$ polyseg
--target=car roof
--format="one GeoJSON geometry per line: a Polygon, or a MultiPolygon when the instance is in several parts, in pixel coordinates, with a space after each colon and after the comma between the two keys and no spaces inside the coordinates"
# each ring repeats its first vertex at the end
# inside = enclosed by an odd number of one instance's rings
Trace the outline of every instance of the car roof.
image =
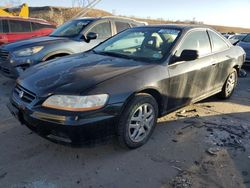
{"type": "Polygon", "coordinates": [[[116,16],[104,16],[102,17],[84,17],[76,18],[76,20],[90,20],[88,21],[103,20],[107,19],[114,20],[119,20],[124,21],[137,22],[141,23],[143,22],[139,21],[129,18],[116,16]]]}
{"type": "Polygon", "coordinates": [[[144,26],[140,26],[140,28],[160,28],[165,29],[163,28],[170,29],[185,30],[189,30],[198,28],[203,29],[208,29],[215,30],[211,28],[211,27],[203,25],[196,25],[180,24],[162,24],[160,25],[152,25],[144,26]]]}
{"type": "Polygon", "coordinates": [[[2,19],[13,20],[26,21],[30,21],[39,23],[46,24],[55,25],[43,19],[33,18],[24,18],[16,16],[0,16],[0,20],[2,19]]]}

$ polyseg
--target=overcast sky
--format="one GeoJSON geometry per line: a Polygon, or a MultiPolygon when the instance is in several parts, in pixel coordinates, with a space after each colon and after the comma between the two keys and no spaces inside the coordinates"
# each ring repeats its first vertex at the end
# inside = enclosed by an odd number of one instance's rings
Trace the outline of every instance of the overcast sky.
{"type": "MultiPolygon", "coordinates": [[[[205,1],[199,0],[136,0],[102,0],[102,2],[97,5],[96,8],[103,9],[112,13],[115,9],[116,14],[131,16],[158,18],[162,18],[172,20],[193,20],[194,17],[198,21],[202,21],[207,24],[234,26],[246,27],[250,28],[249,14],[250,10],[250,0],[207,0],[205,1]]],[[[29,4],[29,6],[45,6],[49,5],[54,6],[59,6],[72,7],[72,0],[21,0],[21,2],[25,2],[29,4]]],[[[8,0],[1,0],[0,5],[2,5],[8,0]]]]}

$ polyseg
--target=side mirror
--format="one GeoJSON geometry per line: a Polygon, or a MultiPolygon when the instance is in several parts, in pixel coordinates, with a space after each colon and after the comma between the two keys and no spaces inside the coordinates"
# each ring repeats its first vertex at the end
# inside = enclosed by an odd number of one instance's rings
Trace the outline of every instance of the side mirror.
{"type": "Polygon", "coordinates": [[[199,52],[196,50],[183,50],[179,58],[177,59],[180,61],[192,61],[198,59],[199,55],[199,52]]]}
{"type": "Polygon", "coordinates": [[[93,40],[97,39],[98,35],[98,34],[93,32],[89,32],[86,36],[86,41],[89,42],[92,40],[93,40]]]}

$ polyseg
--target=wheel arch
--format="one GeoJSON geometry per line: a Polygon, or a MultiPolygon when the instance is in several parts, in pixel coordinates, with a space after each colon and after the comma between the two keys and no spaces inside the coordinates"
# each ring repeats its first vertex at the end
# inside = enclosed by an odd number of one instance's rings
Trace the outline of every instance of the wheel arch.
{"type": "Polygon", "coordinates": [[[54,51],[56,52],[52,52],[43,57],[42,61],[45,61],[53,59],[53,57],[60,57],[73,54],[72,52],[66,51],[54,51]]]}
{"type": "Polygon", "coordinates": [[[161,93],[155,88],[144,88],[144,89],[137,91],[131,94],[128,98],[123,106],[123,109],[122,110],[123,112],[129,102],[131,101],[136,94],[140,94],[143,93],[151,95],[156,101],[158,105],[158,117],[160,117],[163,113],[164,106],[163,105],[163,99],[161,93]]]}

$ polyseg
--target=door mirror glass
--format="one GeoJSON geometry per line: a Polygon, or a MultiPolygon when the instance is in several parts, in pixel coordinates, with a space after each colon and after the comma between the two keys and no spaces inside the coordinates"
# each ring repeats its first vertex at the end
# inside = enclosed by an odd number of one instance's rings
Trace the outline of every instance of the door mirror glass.
{"type": "Polygon", "coordinates": [[[98,34],[93,32],[89,32],[86,37],[86,41],[89,42],[92,40],[94,40],[98,38],[98,34]]]}
{"type": "Polygon", "coordinates": [[[199,52],[196,50],[183,50],[179,58],[177,59],[180,61],[192,61],[198,59],[199,55],[199,52]]]}

